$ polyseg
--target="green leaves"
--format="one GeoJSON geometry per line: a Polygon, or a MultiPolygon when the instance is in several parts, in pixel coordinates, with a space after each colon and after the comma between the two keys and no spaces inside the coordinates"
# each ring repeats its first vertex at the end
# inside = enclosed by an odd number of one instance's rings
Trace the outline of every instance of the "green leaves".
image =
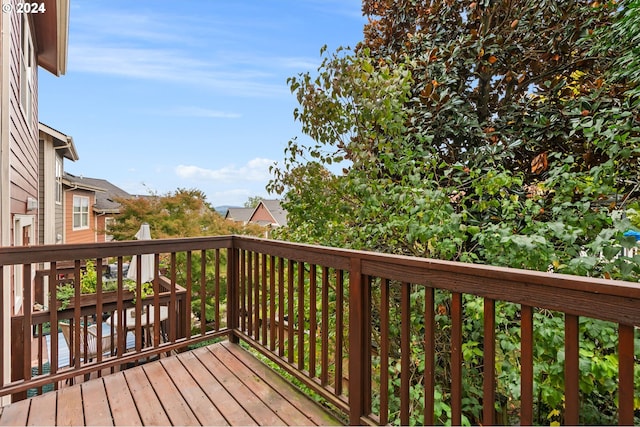
{"type": "MultiPolygon", "coordinates": [[[[427,257],[634,281],[640,280],[640,255],[624,257],[624,251],[636,243],[621,234],[630,228],[640,229],[638,197],[640,193],[640,140],[637,45],[630,42],[638,37],[637,18],[626,13],[638,8],[638,0],[594,6],[592,1],[569,2],[521,0],[514,2],[431,2],[427,9],[422,2],[380,2],[365,0],[362,7],[372,20],[365,28],[365,40],[356,51],[341,50],[326,56],[316,74],[303,73],[288,81],[301,106],[293,113],[311,142],[290,141],[283,164],[274,165],[270,190],[286,195],[290,228],[278,231],[280,238],[427,257]]],[[[536,345],[539,422],[561,422],[563,380],[559,339],[564,326],[556,314],[539,313],[536,345]]],[[[607,420],[593,408],[614,404],[614,396],[596,378],[610,369],[609,350],[615,346],[601,337],[594,348],[586,348],[581,354],[581,368],[592,373],[581,386],[588,397],[588,420],[607,420]]],[[[518,366],[517,309],[501,307],[508,312],[499,334],[501,393],[519,400],[518,378],[512,377],[518,366]]],[[[465,330],[464,361],[469,362],[468,385],[472,391],[480,360],[476,325],[465,330]]],[[[446,403],[436,402],[436,413],[444,423],[448,415],[446,403]]],[[[465,396],[469,416],[475,416],[474,396],[465,396]]],[[[437,314],[443,334],[447,333],[446,314],[437,314]]],[[[478,315],[480,309],[473,307],[466,314],[478,315]]],[[[446,313],[446,301],[437,307],[446,313]]]]}

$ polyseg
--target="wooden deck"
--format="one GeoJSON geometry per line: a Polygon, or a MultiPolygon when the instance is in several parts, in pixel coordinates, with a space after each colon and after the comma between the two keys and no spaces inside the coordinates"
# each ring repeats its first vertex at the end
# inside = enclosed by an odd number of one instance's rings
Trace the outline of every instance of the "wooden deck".
{"type": "Polygon", "coordinates": [[[340,425],[339,421],[239,346],[224,342],[166,358],[19,402],[0,409],[0,425],[232,425],[340,425]]]}

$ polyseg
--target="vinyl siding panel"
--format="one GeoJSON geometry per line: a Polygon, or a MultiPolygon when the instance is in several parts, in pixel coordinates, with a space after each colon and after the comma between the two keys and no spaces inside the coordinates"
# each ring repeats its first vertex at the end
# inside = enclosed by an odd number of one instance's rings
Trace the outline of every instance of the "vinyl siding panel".
{"type": "Polygon", "coordinates": [[[63,236],[65,235],[64,224],[64,203],[55,203],[55,227],[56,243],[61,243],[64,241],[64,236],[62,242],[57,240],[57,236],[63,236]]]}
{"type": "Polygon", "coordinates": [[[28,196],[38,200],[38,151],[37,112],[37,67],[33,58],[30,85],[32,89],[31,95],[31,120],[27,124],[27,117],[20,100],[20,87],[22,51],[21,44],[21,14],[11,14],[10,48],[9,81],[9,156],[10,208],[11,214],[35,214],[35,212],[26,212],[26,203],[28,196]]]}
{"type": "Polygon", "coordinates": [[[65,198],[64,202],[65,206],[65,212],[64,216],[65,220],[65,243],[96,243],[95,219],[95,215],[93,211],[93,207],[95,204],[95,193],[82,190],[76,189],[74,190],[69,190],[65,192],[65,198]],[[89,229],[73,230],[73,196],[75,195],[89,198],[89,216],[88,221],[89,229]]]}
{"type": "Polygon", "coordinates": [[[266,208],[263,204],[260,204],[254,213],[251,219],[251,221],[255,222],[264,221],[268,221],[272,223],[276,223],[273,217],[266,208]]]}
{"type": "Polygon", "coordinates": [[[106,241],[106,237],[104,232],[105,228],[105,224],[107,216],[105,215],[95,215],[96,233],[96,241],[101,243],[106,241]]]}
{"type": "Polygon", "coordinates": [[[39,183],[38,190],[39,207],[38,212],[38,244],[45,244],[45,226],[44,221],[45,213],[45,209],[44,205],[46,201],[45,178],[45,144],[44,140],[39,140],[39,155],[38,176],[41,178],[39,183]]]}

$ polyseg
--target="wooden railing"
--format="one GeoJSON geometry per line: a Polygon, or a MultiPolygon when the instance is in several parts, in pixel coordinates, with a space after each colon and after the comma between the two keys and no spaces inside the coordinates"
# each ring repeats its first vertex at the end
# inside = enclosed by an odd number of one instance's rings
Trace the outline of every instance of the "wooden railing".
{"type": "MultiPolygon", "coordinates": [[[[214,239],[184,239],[25,247],[17,248],[0,248],[0,285],[9,290],[16,278],[22,277],[22,300],[35,303],[23,303],[19,313],[9,316],[3,312],[2,323],[3,337],[12,337],[1,341],[2,367],[10,356],[11,376],[2,371],[0,395],[13,395],[13,400],[51,388],[57,388],[61,382],[96,372],[102,373],[112,369],[138,363],[161,354],[184,349],[188,346],[225,335],[227,321],[220,318],[221,305],[225,303],[226,297],[220,297],[220,281],[227,273],[222,271],[221,252],[225,255],[233,239],[227,237],[214,239]],[[137,265],[141,265],[143,255],[153,257],[155,276],[152,282],[152,294],[142,299],[144,285],[139,274],[131,291],[126,288],[124,269],[131,257],[139,257],[137,265]],[[92,261],[99,273],[96,294],[82,295],[79,284],[86,261],[92,261]],[[58,327],[61,322],[69,324],[71,332],[66,343],[69,366],[60,366],[61,345],[58,340],[58,327]],[[75,287],[75,293],[67,307],[62,307],[57,297],[58,285],[71,282],[75,287]],[[101,285],[108,280],[102,274],[108,264],[115,265],[116,291],[104,292],[101,285]],[[202,311],[191,309],[195,297],[209,305],[200,305],[202,311]],[[193,315],[203,320],[196,329],[191,319],[193,315]],[[213,321],[208,322],[206,310],[213,311],[213,321]]],[[[1,302],[3,307],[11,304],[3,293],[1,302]]]]}
{"type": "MultiPolygon", "coordinates": [[[[579,383],[586,374],[580,364],[582,319],[595,319],[611,322],[617,344],[612,356],[617,362],[615,407],[618,424],[633,424],[638,412],[634,399],[640,398],[637,361],[640,350],[635,348],[640,322],[640,284],[337,249],[236,236],[225,237],[25,248],[0,248],[4,287],[15,265],[22,269],[25,285],[24,300],[31,300],[31,280],[36,265],[48,262],[49,280],[55,283],[56,263],[72,260],[79,271],[82,260],[114,259],[120,267],[128,255],[154,254],[156,270],[165,272],[154,279],[155,294],[140,305],[126,299],[119,286],[117,302],[108,302],[98,293],[95,306],[34,313],[27,304],[19,318],[26,336],[46,322],[55,326],[61,318],[70,318],[74,324],[89,323],[92,315],[112,315],[135,306],[135,348],[127,349],[123,339],[125,330],[117,330],[118,342],[116,354],[100,356],[90,362],[76,360],[72,368],[57,367],[55,340],[51,340],[50,374],[42,374],[24,357],[19,379],[2,378],[1,395],[13,394],[77,376],[118,366],[215,338],[244,341],[290,375],[298,383],[348,415],[350,424],[432,424],[443,421],[439,416],[443,404],[449,409],[448,420],[456,426],[466,421],[487,424],[517,422],[530,425],[540,404],[536,383],[542,369],[535,364],[534,336],[550,319],[564,322],[559,348],[548,350],[564,354],[561,422],[579,425],[582,395],[579,383]],[[509,389],[518,390],[516,402],[498,385],[504,353],[495,337],[504,324],[506,308],[511,309],[510,326],[519,342],[513,351],[518,370],[509,389]],[[480,325],[475,350],[481,359],[479,397],[481,408],[475,416],[468,413],[465,375],[471,370],[464,350],[469,348],[468,323],[474,321],[480,325]],[[148,343],[142,343],[142,305],[168,307],[166,340],[158,327],[148,343]],[[481,306],[482,319],[470,319],[471,307],[481,306]],[[192,310],[202,321],[193,329],[192,310]],[[178,303],[178,288],[185,291],[182,305],[178,303]],[[167,291],[159,292],[162,279],[167,291]]],[[[26,355],[33,350],[28,338],[24,342],[26,355]]],[[[52,291],[49,306],[56,306],[52,291]]]]}

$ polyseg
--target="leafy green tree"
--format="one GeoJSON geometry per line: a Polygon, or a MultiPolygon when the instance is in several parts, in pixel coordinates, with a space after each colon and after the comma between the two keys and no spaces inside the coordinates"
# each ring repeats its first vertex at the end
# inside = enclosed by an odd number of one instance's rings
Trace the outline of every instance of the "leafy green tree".
{"type": "Polygon", "coordinates": [[[258,196],[252,196],[248,198],[248,200],[244,203],[244,207],[247,208],[253,208],[257,207],[260,202],[262,201],[262,197],[258,196]]]}
{"type": "Polygon", "coordinates": [[[108,232],[113,235],[115,240],[128,240],[133,238],[143,222],[147,222],[150,226],[153,238],[168,238],[210,236],[234,234],[241,234],[262,235],[262,228],[253,224],[244,226],[224,219],[206,200],[206,196],[202,191],[194,189],[178,189],[163,195],[154,195],[123,199],[117,199],[121,206],[120,211],[114,224],[110,226],[108,232]]]}
{"type": "MultiPolygon", "coordinates": [[[[143,222],[149,223],[153,238],[174,238],[242,234],[261,236],[265,233],[263,227],[255,224],[244,225],[225,220],[206,200],[206,196],[202,191],[194,189],[178,189],[163,195],[154,195],[129,199],[118,199],[121,206],[119,216],[109,230],[116,240],[132,240],[143,222]]],[[[203,297],[205,301],[205,321],[209,327],[216,316],[215,310],[222,305],[223,309],[226,299],[226,256],[223,251],[219,256],[219,274],[216,280],[215,259],[215,251],[207,251],[204,292],[202,286],[200,273],[202,252],[192,252],[192,309],[195,316],[200,319],[203,297]],[[216,282],[218,280],[220,296],[220,305],[214,302],[216,282]]],[[[181,252],[176,255],[176,278],[178,283],[186,283],[187,273],[187,265],[186,254],[181,252]]],[[[170,260],[163,256],[160,262],[168,267],[170,260]]]]}
{"type": "MultiPolygon", "coordinates": [[[[452,260],[638,281],[640,277],[640,256],[622,257],[622,249],[636,244],[622,233],[634,225],[622,212],[637,205],[640,176],[640,114],[638,106],[638,2],[527,0],[497,1],[363,1],[363,10],[370,20],[363,41],[355,51],[342,49],[326,55],[320,69],[288,79],[300,105],[293,113],[312,143],[289,142],[283,163],[274,165],[269,190],[283,195],[290,227],[279,231],[281,237],[294,240],[452,260]],[[334,174],[337,163],[343,173],[334,174]]],[[[615,411],[614,385],[606,380],[617,365],[614,343],[608,338],[611,326],[595,320],[580,324],[585,348],[579,353],[586,380],[581,385],[585,423],[610,423],[615,411]]],[[[563,320],[553,313],[537,312],[536,356],[538,392],[537,405],[538,422],[562,421],[562,362],[556,355],[563,320]]],[[[465,334],[465,413],[469,422],[478,424],[482,357],[477,350],[482,308],[476,301],[467,300],[465,334]]],[[[498,332],[499,392],[512,401],[520,399],[513,376],[519,365],[512,352],[518,347],[518,307],[501,307],[503,325],[498,332]]],[[[446,423],[447,366],[441,365],[437,372],[439,420],[446,423]]],[[[448,316],[439,316],[439,334],[446,334],[448,316]]],[[[422,326],[419,312],[412,319],[417,337],[422,326]]],[[[448,295],[440,295],[439,304],[446,308],[448,295]]],[[[421,360],[419,345],[410,359],[421,360]]]]}
{"type": "Polygon", "coordinates": [[[638,115],[625,86],[620,87],[612,76],[625,49],[601,51],[596,35],[607,31],[618,10],[613,3],[543,1],[471,2],[364,2],[364,10],[372,20],[356,53],[342,50],[327,56],[316,74],[304,73],[288,81],[300,104],[293,114],[313,141],[309,146],[290,140],[283,165],[275,165],[269,190],[285,194],[291,227],[284,232],[287,238],[305,240],[308,230],[317,242],[448,259],[547,270],[636,279],[640,269],[616,257],[618,250],[633,243],[620,237],[629,224],[615,217],[622,201],[637,196],[639,146],[638,115]],[[342,160],[348,160],[341,176],[327,171],[342,160]],[[607,260],[601,263],[599,254],[605,251],[607,260]]]}

